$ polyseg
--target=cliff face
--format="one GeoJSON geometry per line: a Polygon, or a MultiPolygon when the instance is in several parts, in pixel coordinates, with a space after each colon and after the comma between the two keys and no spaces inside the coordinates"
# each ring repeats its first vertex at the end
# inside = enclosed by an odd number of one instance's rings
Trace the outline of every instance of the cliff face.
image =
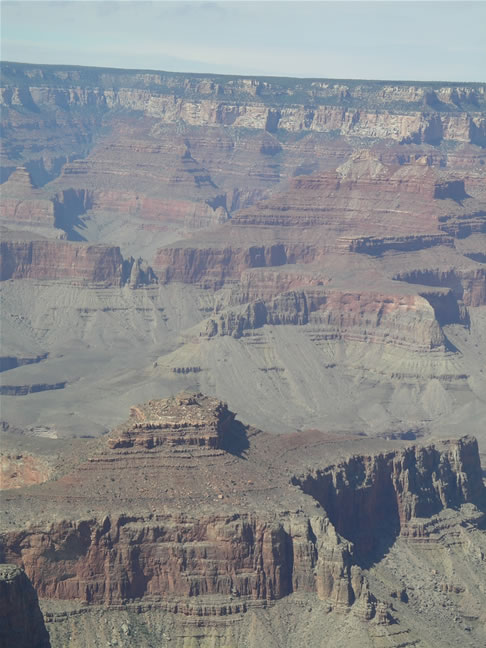
{"type": "Polygon", "coordinates": [[[196,519],[185,515],[123,515],[73,522],[67,521],[4,536],[5,558],[23,565],[41,597],[114,605],[143,597],[166,603],[174,612],[180,607],[179,598],[190,608],[190,598],[217,595],[232,597],[233,603],[225,601],[224,605],[241,611],[250,600],[278,600],[294,592],[313,592],[339,609],[352,605],[362,592],[363,580],[358,565],[374,557],[377,547],[400,533],[407,538],[434,541],[434,528],[428,531],[425,522],[445,508],[454,508],[466,503],[480,504],[484,495],[476,441],[464,439],[450,445],[444,452],[432,446],[365,457],[354,457],[342,464],[331,466],[292,480],[304,491],[318,501],[324,510],[323,516],[284,515],[280,519],[264,513],[202,516],[196,519]]]}
{"type": "Polygon", "coordinates": [[[473,270],[447,269],[414,270],[410,272],[399,273],[395,277],[395,279],[409,283],[450,288],[455,297],[463,301],[466,306],[476,307],[486,304],[486,270],[482,268],[478,268],[473,270]]]}
{"type": "Polygon", "coordinates": [[[23,570],[11,564],[0,564],[0,643],[1,647],[32,648],[50,648],[50,642],[35,590],[23,570]]]}
{"type": "Polygon", "coordinates": [[[65,241],[56,241],[38,240],[36,241],[2,241],[0,251],[1,255],[0,264],[0,280],[15,279],[29,279],[66,280],[86,282],[97,282],[120,286],[122,282],[123,261],[119,248],[100,245],[90,245],[76,244],[65,241]]]}
{"type": "Polygon", "coordinates": [[[338,533],[352,541],[356,550],[361,557],[369,556],[387,535],[395,536],[400,534],[409,538],[428,537],[420,518],[429,518],[446,508],[456,508],[467,502],[480,503],[485,494],[476,439],[463,438],[458,441],[446,444],[441,452],[435,446],[413,447],[400,452],[369,457],[354,457],[340,466],[334,466],[294,479],[294,483],[300,486],[304,492],[313,496],[327,512],[338,533]]]}
{"type": "MultiPolygon", "coordinates": [[[[345,610],[368,593],[368,584],[360,568],[369,560],[379,560],[383,543],[393,544],[398,534],[409,539],[434,542],[437,521],[446,509],[468,507],[469,524],[479,524],[485,495],[476,440],[471,438],[425,446],[406,444],[386,451],[362,452],[332,463],[325,456],[333,448],[317,436],[285,444],[294,465],[313,464],[300,474],[276,473],[271,461],[279,442],[254,432],[245,446],[246,433],[222,404],[202,396],[183,394],[168,401],[153,401],[133,409],[129,423],[114,431],[89,460],[58,481],[31,488],[26,511],[36,510],[31,526],[6,530],[2,535],[3,558],[24,567],[41,597],[114,606],[136,600],[146,600],[171,612],[206,616],[243,613],[254,602],[274,602],[295,593],[313,594],[338,610],[345,610]],[[53,503],[56,518],[50,523],[37,517],[47,496],[53,503]],[[168,442],[119,443],[130,436],[129,429],[141,439],[159,435],[168,442]],[[78,509],[75,515],[58,514],[75,502],[78,509]],[[131,512],[102,514],[107,508],[126,508],[131,512]],[[212,433],[219,436],[218,443],[205,443],[212,433]],[[105,494],[93,501],[95,487],[105,494]],[[89,517],[83,511],[86,504],[93,510],[89,517]]],[[[23,515],[23,503],[12,490],[8,500],[20,504],[18,514],[23,515]]],[[[377,600],[370,606],[368,619],[376,613],[377,600]]]]}
{"type": "Polygon", "coordinates": [[[398,84],[367,82],[294,80],[290,83],[277,79],[250,79],[194,75],[189,78],[179,74],[86,69],[63,69],[17,64],[4,64],[3,105],[15,107],[47,106],[53,109],[90,107],[102,112],[115,108],[138,110],[169,123],[183,120],[189,125],[222,125],[266,130],[272,133],[278,129],[293,131],[339,132],[344,135],[387,138],[408,142],[436,142],[444,139],[480,143],[485,141],[486,123],[480,109],[484,106],[485,89],[480,83],[460,87],[454,85],[398,84]]]}
{"type": "MultiPolygon", "coordinates": [[[[314,337],[328,340],[337,339],[351,341],[361,341],[411,347],[421,351],[444,347],[444,337],[436,317],[436,313],[427,299],[423,297],[387,295],[361,292],[356,293],[333,291],[318,287],[297,291],[283,292],[272,299],[252,302],[244,309],[226,309],[219,316],[210,318],[206,326],[206,334],[210,337],[217,335],[231,335],[238,338],[246,331],[256,329],[266,325],[301,325],[310,324],[316,327],[314,337]]],[[[454,321],[460,321],[458,314],[454,321]]]]}
{"type": "Polygon", "coordinates": [[[16,279],[61,280],[73,283],[92,284],[101,284],[105,286],[121,286],[127,284],[134,288],[155,282],[156,278],[151,268],[141,259],[123,259],[119,248],[114,246],[81,244],[68,241],[52,240],[5,240],[0,243],[0,281],[16,279]]]}
{"type": "Polygon", "coordinates": [[[196,283],[206,287],[220,288],[227,280],[239,278],[244,270],[251,268],[257,268],[271,266],[278,266],[300,262],[304,263],[314,261],[319,251],[311,244],[290,243],[286,245],[280,244],[272,244],[267,246],[253,245],[246,247],[229,246],[222,248],[216,246],[207,248],[195,247],[169,247],[158,250],[153,261],[153,265],[162,282],[179,281],[186,283],[196,283]]]}

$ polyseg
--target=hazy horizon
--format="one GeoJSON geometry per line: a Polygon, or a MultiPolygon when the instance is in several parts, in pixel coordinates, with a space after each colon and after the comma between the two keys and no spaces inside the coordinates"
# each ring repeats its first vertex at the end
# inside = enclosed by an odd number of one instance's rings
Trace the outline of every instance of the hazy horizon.
{"type": "Polygon", "coordinates": [[[8,0],[2,3],[2,60],[32,64],[71,65],[206,74],[398,81],[486,82],[486,2],[446,0],[372,1],[299,2],[280,0],[258,2],[247,0],[148,2],[140,0],[107,1],[23,0],[8,0]]]}

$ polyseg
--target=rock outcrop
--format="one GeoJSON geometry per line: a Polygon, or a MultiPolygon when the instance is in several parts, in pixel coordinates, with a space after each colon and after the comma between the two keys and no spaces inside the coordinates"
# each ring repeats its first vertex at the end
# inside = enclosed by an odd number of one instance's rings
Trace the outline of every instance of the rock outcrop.
{"type": "Polygon", "coordinates": [[[115,606],[135,601],[147,601],[178,614],[204,616],[241,614],[255,602],[266,605],[296,593],[313,595],[338,610],[346,610],[367,597],[367,619],[379,614],[379,601],[371,595],[361,567],[368,561],[379,560],[384,543],[389,547],[398,536],[434,542],[437,527],[430,523],[448,509],[455,509],[456,518],[477,526],[484,518],[484,490],[476,440],[469,438],[423,446],[402,442],[387,442],[394,447],[381,451],[369,441],[351,441],[351,455],[341,460],[324,436],[304,435],[283,443],[293,468],[275,472],[275,462],[280,440],[242,427],[222,403],[199,395],[182,394],[170,400],[152,402],[133,408],[129,422],[98,444],[98,451],[66,476],[22,492],[12,490],[6,498],[16,515],[2,535],[3,557],[25,569],[41,597],[115,606]],[[41,512],[47,497],[52,505],[48,521],[41,512]],[[22,517],[33,513],[28,529],[22,517]],[[76,512],[67,512],[76,503],[76,512]],[[220,452],[197,452],[212,449],[220,452]]]}
{"type": "Polygon", "coordinates": [[[33,240],[35,241],[1,241],[0,280],[15,279],[30,279],[63,280],[99,283],[110,285],[121,285],[123,278],[123,261],[119,248],[101,245],[78,244],[66,241],[33,240]]]}
{"type": "Polygon", "coordinates": [[[220,449],[224,444],[224,432],[233,421],[235,415],[228,411],[227,406],[214,399],[204,399],[201,394],[193,395],[179,395],[176,399],[167,401],[150,401],[145,405],[131,407],[129,422],[123,427],[118,429],[115,435],[109,439],[109,448],[125,448],[144,447],[149,449],[160,446],[179,449],[185,447],[196,450],[200,448],[211,449],[220,449]]]}
{"type": "Polygon", "coordinates": [[[34,588],[22,569],[12,564],[0,564],[0,647],[8,648],[50,648],[49,636],[47,632],[34,588]]]}
{"type": "MultiPolygon", "coordinates": [[[[216,317],[210,318],[206,326],[206,336],[231,335],[237,338],[242,336],[245,331],[259,328],[265,325],[300,325],[311,324],[318,328],[315,335],[328,340],[336,339],[408,346],[423,351],[443,347],[445,340],[433,308],[426,297],[386,295],[375,293],[356,293],[336,291],[318,287],[283,293],[268,301],[259,300],[251,303],[244,309],[226,309],[216,317]]],[[[461,322],[458,313],[454,321],[461,322]]],[[[439,309],[440,297],[436,302],[439,309]]]]}
{"type": "Polygon", "coordinates": [[[484,87],[479,84],[470,84],[464,87],[449,84],[439,88],[420,83],[397,85],[367,81],[350,82],[295,80],[293,84],[282,85],[278,79],[249,79],[195,75],[188,79],[182,74],[116,70],[98,71],[87,68],[83,70],[58,70],[23,64],[4,64],[5,85],[2,89],[2,103],[9,107],[81,108],[89,106],[103,113],[111,109],[121,108],[139,111],[168,123],[182,120],[189,125],[221,125],[265,130],[272,134],[279,129],[290,131],[339,132],[344,135],[388,138],[404,142],[437,142],[443,139],[484,144],[486,124],[480,108],[484,105],[484,87]],[[278,99],[283,93],[287,105],[278,106],[278,99]]]}
{"type": "Polygon", "coordinates": [[[436,446],[412,447],[399,452],[387,453],[369,457],[355,456],[341,465],[329,467],[293,480],[304,492],[313,496],[327,512],[338,533],[353,542],[354,547],[360,556],[366,560],[383,541],[400,534],[408,538],[428,538],[421,519],[433,517],[445,508],[458,508],[469,501],[481,505],[485,493],[482,478],[477,443],[475,439],[465,437],[445,444],[440,449],[436,446]]]}
{"type": "Polygon", "coordinates": [[[107,286],[121,286],[127,283],[132,288],[156,282],[156,278],[151,267],[141,258],[136,260],[132,257],[124,260],[118,247],[99,244],[95,245],[62,241],[20,238],[16,240],[14,232],[12,240],[5,240],[0,243],[0,281],[11,279],[61,280],[73,283],[96,284],[107,286]]]}

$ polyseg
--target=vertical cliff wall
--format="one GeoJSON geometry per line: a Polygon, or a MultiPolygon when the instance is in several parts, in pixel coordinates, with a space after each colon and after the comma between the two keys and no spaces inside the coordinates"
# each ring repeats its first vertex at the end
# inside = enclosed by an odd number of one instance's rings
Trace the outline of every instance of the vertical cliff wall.
{"type": "Polygon", "coordinates": [[[0,564],[0,648],[50,648],[50,642],[38,601],[36,593],[31,583],[23,571],[15,565],[7,564],[0,564]]]}

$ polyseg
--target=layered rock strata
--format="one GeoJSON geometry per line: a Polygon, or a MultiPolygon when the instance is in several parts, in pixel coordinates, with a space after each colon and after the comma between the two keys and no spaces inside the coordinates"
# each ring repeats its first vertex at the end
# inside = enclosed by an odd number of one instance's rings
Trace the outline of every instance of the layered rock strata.
{"type": "Polygon", "coordinates": [[[440,86],[421,83],[395,85],[386,83],[360,81],[356,82],[327,80],[296,80],[289,84],[276,79],[250,79],[194,75],[190,79],[181,74],[116,70],[69,69],[13,63],[5,63],[2,103],[9,107],[83,108],[88,105],[101,113],[116,108],[141,111],[169,123],[182,120],[191,125],[205,124],[264,129],[271,132],[281,129],[291,131],[339,132],[345,135],[389,138],[405,142],[437,142],[443,140],[484,143],[486,126],[482,111],[484,104],[484,87],[479,83],[461,87],[451,84],[440,86]],[[279,105],[282,94],[286,100],[285,105],[279,105]]]}
{"type": "MultiPolygon", "coordinates": [[[[283,293],[267,301],[260,300],[252,302],[243,309],[226,309],[217,316],[209,319],[204,333],[209,337],[217,335],[231,335],[237,338],[242,336],[244,332],[260,328],[265,325],[312,325],[317,326],[323,339],[359,340],[377,343],[388,343],[411,347],[424,351],[444,347],[444,336],[436,317],[436,311],[440,311],[445,295],[437,296],[434,309],[426,297],[389,295],[374,293],[351,293],[317,287],[283,293]]],[[[444,311],[448,313],[454,309],[454,302],[449,309],[444,303],[444,311]]],[[[453,321],[461,322],[458,311],[453,321]]],[[[445,314],[440,319],[445,322],[445,314]]]]}
{"type": "Polygon", "coordinates": [[[109,442],[109,448],[125,448],[144,447],[149,449],[159,445],[171,448],[183,448],[188,445],[188,449],[201,447],[217,449],[222,448],[225,430],[233,423],[234,414],[228,411],[228,407],[215,399],[207,401],[204,409],[199,409],[199,401],[202,395],[194,395],[180,396],[174,401],[149,401],[145,406],[135,406],[131,408],[129,421],[123,428],[118,428],[116,436],[112,437],[109,442]]]}
{"type": "Polygon", "coordinates": [[[198,394],[183,394],[169,401],[151,402],[133,409],[128,424],[96,444],[98,449],[73,471],[56,481],[12,492],[5,498],[11,515],[2,533],[2,558],[23,566],[42,598],[115,606],[139,600],[176,614],[210,616],[241,614],[256,604],[269,605],[292,594],[313,595],[337,610],[355,609],[368,619],[380,616],[385,623],[392,622],[386,605],[371,593],[362,569],[369,561],[379,560],[385,545],[391,547],[400,533],[406,539],[434,542],[457,522],[477,526],[484,518],[484,492],[476,440],[470,438],[421,446],[391,440],[385,449],[375,442],[352,438],[337,445],[318,431],[289,436],[284,442],[238,424],[223,404],[198,394]],[[198,446],[209,448],[220,445],[220,452],[194,452],[198,446]],[[164,438],[164,443],[147,442],[151,434],[164,438]],[[441,516],[448,510],[455,519],[445,523],[441,516]],[[49,500],[49,521],[42,511],[49,500]]]}
{"type": "Polygon", "coordinates": [[[457,441],[444,443],[441,449],[434,446],[413,447],[397,452],[371,457],[356,456],[339,466],[334,466],[293,479],[294,483],[300,486],[304,492],[313,496],[327,512],[338,533],[352,541],[357,552],[363,557],[369,556],[387,534],[402,535],[410,539],[428,536],[421,519],[430,518],[445,508],[457,508],[468,502],[482,503],[485,494],[476,439],[465,437],[457,441]]]}
{"type": "Polygon", "coordinates": [[[36,241],[1,241],[1,261],[0,280],[18,279],[75,280],[120,285],[122,281],[123,261],[119,248],[100,245],[75,244],[71,242],[61,241],[34,240],[36,241]]]}
{"type": "Polygon", "coordinates": [[[341,253],[365,253],[374,257],[395,251],[406,253],[438,246],[454,248],[454,238],[482,232],[486,226],[484,202],[465,194],[463,181],[441,178],[437,171],[418,163],[402,167],[384,165],[374,156],[362,151],[356,154],[336,171],[295,178],[288,190],[246,209],[239,210],[227,224],[194,242],[186,241],[159,249],[153,264],[162,280],[195,283],[205,286],[220,286],[227,280],[239,278],[244,269],[321,261],[332,250],[341,253]]]}
{"type": "Polygon", "coordinates": [[[127,283],[133,288],[157,281],[150,266],[141,259],[123,259],[119,248],[114,246],[85,244],[66,241],[16,239],[16,232],[11,240],[5,240],[0,243],[0,280],[17,279],[62,280],[77,283],[94,283],[109,286],[120,286],[127,283]]]}

